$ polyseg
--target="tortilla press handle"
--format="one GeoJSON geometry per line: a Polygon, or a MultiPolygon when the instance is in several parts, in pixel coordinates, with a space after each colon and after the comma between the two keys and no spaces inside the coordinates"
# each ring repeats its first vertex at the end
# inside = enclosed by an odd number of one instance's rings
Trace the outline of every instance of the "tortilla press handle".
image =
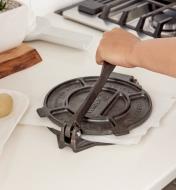
{"type": "MultiPolygon", "coordinates": [[[[81,128],[80,123],[82,119],[85,115],[95,100],[98,95],[101,91],[110,75],[113,70],[114,70],[115,66],[110,64],[106,62],[104,62],[102,68],[100,76],[95,85],[91,90],[89,94],[83,103],[78,110],[74,115],[73,121],[71,125],[62,127],[60,131],[55,130],[55,134],[57,135],[57,139],[59,147],[61,149],[67,146],[71,148],[75,152],[79,152],[94,146],[109,145],[113,145],[109,143],[92,142],[81,138],[81,128]]],[[[43,110],[38,110],[42,112],[40,113],[43,115],[45,115],[45,111],[44,114],[43,114],[43,110]]]]}
{"type": "Polygon", "coordinates": [[[83,103],[75,114],[74,121],[74,123],[75,121],[78,125],[82,119],[88,111],[91,106],[95,100],[98,95],[101,91],[109,77],[113,70],[114,70],[115,66],[107,62],[104,62],[102,68],[101,73],[99,78],[92,89],[91,90],[89,94],[83,103]]]}

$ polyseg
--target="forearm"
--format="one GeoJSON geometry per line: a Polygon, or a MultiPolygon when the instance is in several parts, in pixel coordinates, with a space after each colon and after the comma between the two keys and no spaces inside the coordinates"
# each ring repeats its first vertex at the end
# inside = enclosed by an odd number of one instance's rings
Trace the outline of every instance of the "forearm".
{"type": "Polygon", "coordinates": [[[104,61],[108,62],[114,65],[126,67],[140,67],[156,72],[171,76],[176,77],[176,38],[165,38],[142,41],[131,33],[128,32],[122,29],[118,29],[116,28],[109,32],[105,32],[103,36],[97,49],[96,58],[97,63],[100,64],[104,61]]]}
{"type": "Polygon", "coordinates": [[[176,77],[176,38],[165,38],[161,39],[157,39],[142,41],[136,44],[132,54],[132,60],[134,61],[134,65],[147,69],[152,71],[157,72],[175,77],[176,77]]]}

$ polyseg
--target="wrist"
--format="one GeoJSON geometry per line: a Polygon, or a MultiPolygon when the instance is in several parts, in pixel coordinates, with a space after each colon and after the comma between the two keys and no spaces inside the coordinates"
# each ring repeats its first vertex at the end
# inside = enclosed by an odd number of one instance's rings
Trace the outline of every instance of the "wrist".
{"type": "Polygon", "coordinates": [[[140,41],[136,43],[133,47],[129,57],[129,62],[131,66],[132,64],[132,67],[142,67],[140,59],[141,54],[140,49],[141,49],[141,45],[142,41],[140,41]]]}

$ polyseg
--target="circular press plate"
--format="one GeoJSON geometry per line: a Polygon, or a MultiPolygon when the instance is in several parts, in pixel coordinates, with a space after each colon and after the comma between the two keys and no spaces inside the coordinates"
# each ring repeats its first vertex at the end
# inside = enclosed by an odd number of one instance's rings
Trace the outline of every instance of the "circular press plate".
{"type": "MultiPolygon", "coordinates": [[[[104,87],[92,105],[80,124],[82,134],[93,135],[107,135],[111,134],[120,135],[128,134],[130,130],[138,126],[144,122],[148,118],[150,114],[152,109],[152,105],[151,100],[149,96],[132,76],[125,75],[114,73],[112,73],[110,77],[106,83],[104,87]]],[[[44,106],[38,110],[38,114],[42,117],[47,117],[59,127],[63,127],[67,125],[72,125],[74,113],[76,112],[85,99],[98,78],[99,77],[82,77],[67,81],[57,86],[50,91],[47,95],[44,102],[44,106]]]]}

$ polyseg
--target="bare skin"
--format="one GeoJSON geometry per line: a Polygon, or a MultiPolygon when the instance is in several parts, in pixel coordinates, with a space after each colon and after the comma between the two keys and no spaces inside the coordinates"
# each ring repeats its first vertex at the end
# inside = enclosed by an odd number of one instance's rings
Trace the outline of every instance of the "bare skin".
{"type": "Polygon", "coordinates": [[[122,29],[114,29],[109,32],[105,32],[101,41],[97,49],[96,56],[96,60],[98,64],[102,64],[103,61],[106,61],[114,65],[132,68],[133,67],[140,67],[156,72],[171,76],[176,78],[176,38],[165,38],[142,41],[138,38],[132,34],[122,29]]]}

